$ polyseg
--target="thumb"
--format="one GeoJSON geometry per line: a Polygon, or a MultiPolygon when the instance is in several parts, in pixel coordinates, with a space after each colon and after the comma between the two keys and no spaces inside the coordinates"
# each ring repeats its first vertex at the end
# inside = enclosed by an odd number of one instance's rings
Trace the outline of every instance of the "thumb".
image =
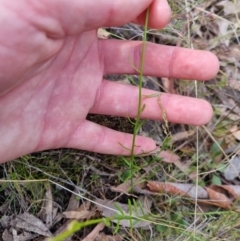
{"type": "MultiPolygon", "coordinates": [[[[150,7],[149,18],[149,27],[152,28],[159,29],[164,27],[169,22],[171,15],[171,10],[167,0],[155,0],[151,3],[150,7]]],[[[136,24],[144,25],[146,16],[146,9],[144,12],[139,15],[138,16],[133,22],[138,23],[136,24]]]]}

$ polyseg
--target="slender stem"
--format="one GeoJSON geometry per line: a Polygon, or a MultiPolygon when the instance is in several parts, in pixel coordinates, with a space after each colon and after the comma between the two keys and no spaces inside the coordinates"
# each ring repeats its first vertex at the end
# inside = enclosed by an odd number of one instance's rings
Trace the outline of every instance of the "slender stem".
{"type": "Polygon", "coordinates": [[[141,59],[139,73],[139,88],[138,103],[138,107],[136,120],[134,126],[133,138],[132,142],[131,153],[131,171],[130,169],[131,175],[131,189],[133,189],[133,176],[134,158],[134,151],[135,147],[136,137],[138,130],[140,119],[141,112],[142,106],[142,87],[143,77],[144,63],[146,46],[147,34],[148,25],[149,13],[149,9],[148,7],[146,14],[145,22],[144,27],[144,32],[142,48],[141,59]]]}

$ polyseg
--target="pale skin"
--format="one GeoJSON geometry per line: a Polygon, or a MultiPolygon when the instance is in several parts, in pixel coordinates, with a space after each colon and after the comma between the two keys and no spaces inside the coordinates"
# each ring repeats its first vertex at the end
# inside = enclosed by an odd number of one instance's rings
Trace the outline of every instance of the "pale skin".
{"type": "MultiPolygon", "coordinates": [[[[137,74],[128,59],[132,59],[135,66],[139,67],[142,43],[138,42],[111,40],[99,40],[96,33],[98,28],[104,26],[119,26],[129,22],[144,24],[145,10],[150,6],[149,28],[162,28],[168,23],[171,13],[166,0],[133,0],[129,1],[121,0],[44,0],[40,1],[24,0],[1,0],[0,5],[0,135],[0,162],[5,162],[29,153],[50,149],[61,148],[74,148],[101,153],[117,155],[129,155],[130,151],[120,146],[119,142],[126,147],[131,147],[132,135],[109,129],[86,120],[87,113],[92,113],[131,117],[135,117],[137,113],[138,88],[104,80],[102,75],[109,74],[137,74]]],[[[217,58],[210,52],[163,46],[149,43],[147,44],[144,75],[204,80],[209,79],[216,75],[219,65],[217,58]]],[[[182,123],[193,125],[201,125],[206,123],[212,118],[212,109],[209,103],[203,100],[164,93],[160,96],[162,105],[166,111],[169,122],[182,123]]],[[[146,106],[141,118],[161,120],[161,110],[158,103],[158,98],[142,98],[146,106]]],[[[156,148],[155,142],[149,138],[138,136],[136,142],[135,154],[152,151],[156,148]]],[[[143,95],[160,94],[150,90],[143,89],[143,95]]]]}

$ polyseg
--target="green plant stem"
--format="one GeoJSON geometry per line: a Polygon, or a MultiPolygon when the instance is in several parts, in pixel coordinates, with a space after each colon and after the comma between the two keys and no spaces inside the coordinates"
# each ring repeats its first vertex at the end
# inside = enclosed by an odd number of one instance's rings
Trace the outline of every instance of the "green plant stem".
{"type": "Polygon", "coordinates": [[[145,22],[144,27],[144,32],[142,48],[141,58],[139,74],[139,89],[138,102],[138,106],[137,115],[134,127],[133,137],[131,151],[131,161],[130,159],[131,165],[131,185],[131,189],[133,189],[133,179],[134,161],[134,154],[136,138],[137,133],[139,128],[138,127],[140,121],[140,117],[142,110],[142,87],[143,77],[144,63],[146,47],[147,33],[148,25],[149,13],[149,9],[148,7],[146,14],[145,22]]]}
{"type": "Polygon", "coordinates": [[[71,222],[65,231],[54,237],[48,238],[47,237],[46,241],[62,241],[74,234],[81,229],[88,226],[97,224],[103,222],[105,222],[106,219],[100,218],[102,219],[89,220],[85,222],[79,222],[75,220],[71,222]]]}

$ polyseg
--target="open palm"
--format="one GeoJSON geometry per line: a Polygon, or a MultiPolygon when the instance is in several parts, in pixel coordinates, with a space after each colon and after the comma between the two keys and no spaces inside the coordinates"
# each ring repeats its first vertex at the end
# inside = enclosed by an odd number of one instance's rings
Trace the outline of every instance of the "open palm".
{"type": "MultiPolygon", "coordinates": [[[[96,124],[86,120],[87,113],[94,113],[135,117],[137,112],[138,91],[135,87],[124,85],[103,80],[103,74],[123,73],[134,74],[135,70],[129,62],[129,58],[133,61],[135,66],[139,66],[142,42],[107,40],[98,40],[96,32],[98,27],[119,25],[132,21],[140,23],[144,20],[144,10],[151,4],[151,13],[150,26],[155,27],[162,27],[168,20],[170,12],[165,1],[132,1],[123,5],[122,1],[99,1],[98,7],[95,1],[47,1],[1,1],[0,29],[0,137],[0,161],[6,161],[25,154],[46,149],[66,147],[76,148],[103,153],[129,155],[128,151],[118,144],[131,147],[132,138],[131,134],[121,133],[96,124]],[[157,19],[157,14],[161,15],[162,19],[157,19]]],[[[215,56],[207,52],[148,44],[147,47],[144,73],[153,76],[164,76],[204,80],[213,76],[218,69],[218,62],[215,56]]],[[[198,125],[203,124],[211,118],[212,112],[210,105],[206,101],[190,98],[167,94],[161,94],[161,102],[166,110],[169,121],[198,125]]],[[[142,114],[142,118],[161,119],[161,111],[158,105],[157,98],[142,98],[147,107],[142,114]]],[[[135,153],[152,150],[156,147],[153,140],[138,136],[135,153]]],[[[143,90],[143,95],[153,94],[151,90],[143,90]]]]}

